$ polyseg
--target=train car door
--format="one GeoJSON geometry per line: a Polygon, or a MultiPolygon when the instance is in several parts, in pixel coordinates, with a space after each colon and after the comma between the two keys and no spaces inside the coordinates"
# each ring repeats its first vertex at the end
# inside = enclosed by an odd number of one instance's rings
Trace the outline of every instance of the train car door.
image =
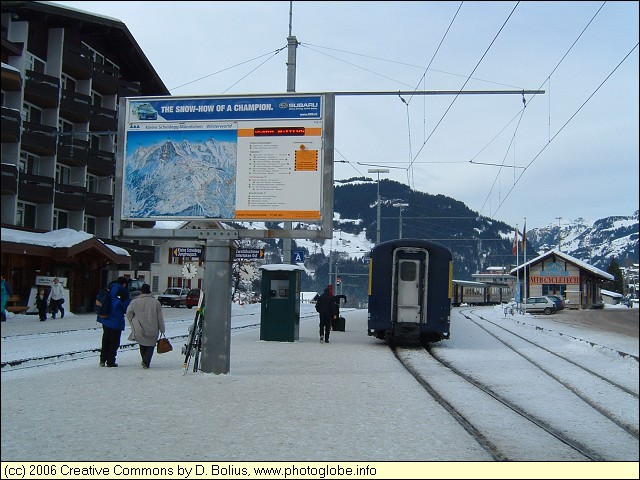
{"type": "Polygon", "coordinates": [[[428,252],[422,250],[413,249],[409,250],[396,252],[395,271],[394,281],[395,285],[395,318],[397,322],[418,323],[422,323],[423,310],[425,298],[426,286],[422,280],[427,278],[426,266],[428,263],[428,252]]]}

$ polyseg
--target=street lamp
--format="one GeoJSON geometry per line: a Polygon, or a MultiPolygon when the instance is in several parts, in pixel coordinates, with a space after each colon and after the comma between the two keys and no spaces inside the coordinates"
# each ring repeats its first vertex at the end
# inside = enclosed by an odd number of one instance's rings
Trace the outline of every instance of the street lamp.
{"type": "Polygon", "coordinates": [[[389,173],[389,169],[368,169],[368,173],[377,173],[377,221],[376,240],[376,244],[380,244],[380,211],[381,205],[379,187],[379,177],[380,173],[389,173]]]}
{"type": "Polygon", "coordinates": [[[408,207],[410,205],[407,203],[394,203],[392,207],[396,207],[400,209],[399,216],[399,239],[402,239],[402,211],[404,207],[408,207]]]}

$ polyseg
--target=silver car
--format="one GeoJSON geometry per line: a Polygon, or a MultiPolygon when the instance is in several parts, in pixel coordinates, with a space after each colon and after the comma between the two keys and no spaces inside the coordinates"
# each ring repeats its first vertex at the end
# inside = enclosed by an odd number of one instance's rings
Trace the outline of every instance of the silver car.
{"type": "Polygon", "coordinates": [[[524,308],[527,313],[544,313],[545,315],[549,315],[557,311],[556,303],[553,300],[546,296],[539,296],[537,297],[531,297],[527,298],[525,303],[524,308]]]}
{"type": "Polygon", "coordinates": [[[186,300],[189,290],[185,288],[175,287],[169,287],[163,293],[156,296],[162,306],[178,307],[186,305],[186,300]]]}

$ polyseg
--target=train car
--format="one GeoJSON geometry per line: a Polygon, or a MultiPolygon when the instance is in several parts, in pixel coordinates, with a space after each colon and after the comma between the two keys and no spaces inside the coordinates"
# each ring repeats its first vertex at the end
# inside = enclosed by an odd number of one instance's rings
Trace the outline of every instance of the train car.
{"type": "Polygon", "coordinates": [[[507,284],[487,283],[472,281],[459,280],[453,279],[453,290],[452,305],[457,308],[462,304],[473,306],[494,305],[508,302],[510,297],[510,288],[507,284]]]}
{"type": "Polygon", "coordinates": [[[395,343],[417,342],[422,341],[432,342],[450,338],[450,324],[453,264],[451,250],[434,242],[416,239],[398,239],[378,244],[370,251],[368,317],[368,335],[395,343]]]}

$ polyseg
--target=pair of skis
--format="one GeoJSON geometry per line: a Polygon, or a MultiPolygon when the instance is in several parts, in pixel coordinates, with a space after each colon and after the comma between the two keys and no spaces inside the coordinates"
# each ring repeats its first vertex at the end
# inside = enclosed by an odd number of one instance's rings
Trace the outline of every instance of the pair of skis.
{"type": "Polygon", "coordinates": [[[201,288],[194,321],[189,330],[189,339],[188,343],[184,345],[183,352],[185,355],[183,366],[183,376],[188,371],[192,356],[194,357],[193,368],[193,372],[197,372],[199,368],[199,364],[202,340],[202,324],[204,316],[204,311],[205,307],[204,302],[204,290],[201,288]]]}

